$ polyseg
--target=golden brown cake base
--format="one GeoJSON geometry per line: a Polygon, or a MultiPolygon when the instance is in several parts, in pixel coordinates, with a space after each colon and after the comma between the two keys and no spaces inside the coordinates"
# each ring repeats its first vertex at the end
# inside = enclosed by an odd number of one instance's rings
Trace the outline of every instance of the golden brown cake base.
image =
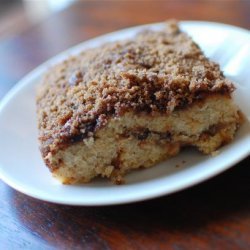
{"type": "Polygon", "coordinates": [[[155,114],[152,116],[145,114],[139,114],[127,113],[118,118],[112,118],[105,127],[101,129],[93,136],[59,151],[55,154],[48,154],[45,159],[47,163],[51,168],[53,175],[63,183],[69,184],[83,182],[89,182],[93,177],[100,176],[110,178],[117,183],[121,182],[124,174],[133,169],[144,167],[150,167],[161,161],[177,154],[182,146],[191,145],[196,147],[206,154],[212,153],[223,144],[227,143],[232,140],[240,122],[239,111],[228,96],[215,95],[207,98],[206,100],[199,102],[184,110],[176,111],[169,115],[155,114]]]}

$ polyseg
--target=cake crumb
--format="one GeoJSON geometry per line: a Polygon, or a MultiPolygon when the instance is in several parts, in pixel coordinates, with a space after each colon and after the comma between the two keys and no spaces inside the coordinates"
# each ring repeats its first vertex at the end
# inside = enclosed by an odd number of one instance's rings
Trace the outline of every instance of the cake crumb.
{"type": "Polygon", "coordinates": [[[214,151],[210,154],[214,157],[220,154],[220,150],[215,150],[217,151],[214,151]]]}

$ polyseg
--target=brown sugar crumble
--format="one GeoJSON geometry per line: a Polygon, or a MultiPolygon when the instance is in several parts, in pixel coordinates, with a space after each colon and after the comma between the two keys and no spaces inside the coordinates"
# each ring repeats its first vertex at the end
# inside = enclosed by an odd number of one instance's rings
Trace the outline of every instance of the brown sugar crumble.
{"type": "MultiPolygon", "coordinates": [[[[87,50],[77,56],[73,56],[69,59],[54,67],[50,71],[43,79],[37,102],[39,122],[40,138],[44,155],[70,143],[80,141],[89,136],[93,135],[93,132],[105,125],[110,117],[120,116],[128,110],[153,114],[154,112],[171,113],[175,110],[187,107],[195,101],[203,99],[211,93],[230,94],[234,88],[231,82],[224,77],[217,64],[208,60],[204,55],[197,44],[186,34],[180,31],[176,23],[167,24],[165,31],[158,31],[146,30],[136,35],[133,39],[106,44],[101,47],[87,50]]],[[[146,138],[146,132],[141,137],[146,138]]]]}

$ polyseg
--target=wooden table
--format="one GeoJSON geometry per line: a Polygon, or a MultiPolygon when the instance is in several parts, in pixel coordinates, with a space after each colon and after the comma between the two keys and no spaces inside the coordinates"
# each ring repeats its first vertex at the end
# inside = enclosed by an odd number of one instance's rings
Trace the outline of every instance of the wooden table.
{"type": "MultiPolygon", "coordinates": [[[[135,204],[105,207],[77,207],[57,205],[44,202],[31,198],[14,190],[0,181],[0,249],[138,249],[250,249],[250,156],[236,166],[215,178],[190,189],[168,196],[135,204]]],[[[185,20],[205,20],[223,22],[244,27],[250,29],[250,1],[224,0],[198,1],[167,1],[87,1],[78,3],[63,11],[50,17],[45,21],[14,36],[0,41],[0,97],[24,75],[42,62],[61,51],[86,39],[108,32],[134,25],[162,21],[169,18],[175,18],[185,20]]]]}

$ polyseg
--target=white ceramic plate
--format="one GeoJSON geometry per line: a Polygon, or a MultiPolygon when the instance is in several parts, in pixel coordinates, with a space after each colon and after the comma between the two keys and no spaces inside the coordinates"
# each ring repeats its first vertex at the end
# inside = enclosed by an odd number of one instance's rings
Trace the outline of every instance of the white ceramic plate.
{"type": "MultiPolygon", "coordinates": [[[[118,186],[112,184],[106,180],[98,180],[88,185],[62,185],[53,178],[41,158],[38,148],[35,107],[35,89],[42,74],[53,64],[64,59],[68,56],[90,47],[94,47],[106,42],[132,37],[137,32],[146,27],[157,29],[163,29],[164,23],[136,27],[115,32],[85,42],[64,52],[40,66],[29,74],[10,91],[0,104],[0,175],[1,179],[15,189],[33,197],[43,200],[62,204],[81,205],[102,205],[126,203],[143,200],[168,194],[184,189],[216,175],[232,166],[250,154],[250,146],[249,123],[245,124],[240,130],[234,142],[222,148],[218,156],[205,156],[193,150],[187,150],[175,157],[150,169],[132,172],[126,178],[126,184],[118,186]]],[[[201,46],[207,56],[220,63],[227,76],[238,82],[235,94],[236,102],[250,119],[250,73],[249,69],[250,61],[250,35],[248,31],[235,27],[216,23],[187,21],[189,22],[181,22],[181,28],[192,36],[197,43],[201,46]]]]}

